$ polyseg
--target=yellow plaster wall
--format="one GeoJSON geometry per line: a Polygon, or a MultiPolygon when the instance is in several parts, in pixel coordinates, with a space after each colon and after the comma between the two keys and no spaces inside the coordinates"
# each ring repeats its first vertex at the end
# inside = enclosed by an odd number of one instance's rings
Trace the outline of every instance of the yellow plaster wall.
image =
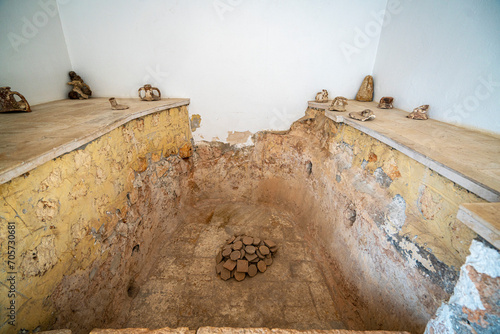
{"type": "Polygon", "coordinates": [[[83,147],[44,164],[28,173],[0,186],[0,248],[2,255],[0,294],[1,315],[0,333],[14,333],[22,328],[33,329],[40,325],[44,329],[54,321],[53,306],[48,298],[63,277],[88,268],[95,261],[103,262],[110,256],[109,249],[101,243],[108,238],[116,226],[127,214],[127,195],[133,196],[135,173],[143,172],[150,162],[157,162],[163,157],[191,152],[191,135],[187,106],[162,111],[134,120],[114,130],[83,147]],[[7,280],[10,271],[16,272],[16,290],[15,297],[16,317],[15,326],[8,324],[7,307],[13,299],[8,297],[9,290],[7,280]],[[6,264],[8,247],[8,222],[15,222],[15,246],[14,268],[9,269],[6,264]]]}
{"type": "MultiPolygon", "coordinates": [[[[353,147],[354,156],[353,163],[354,168],[364,169],[368,174],[374,174],[375,170],[380,167],[391,178],[392,182],[386,190],[390,197],[399,195],[406,201],[406,220],[400,231],[396,227],[388,228],[386,232],[406,237],[416,244],[428,250],[439,260],[448,266],[453,266],[458,271],[469,252],[470,242],[478,235],[458,220],[456,216],[460,204],[464,203],[485,202],[482,199],[451,181],[389,146],[349,126],[343,126],[336,139],[344,142],[353,147]]],[[[427,262],[422,258],[418,258],[418,252],[412,252],[416,261],[421,262],[424,267],[427,262]]],[[[409,245],[400,245],[404,247],[412,247],[409,245]]],[[[431,267],[426,268],[433,271],[431,267]]]]}

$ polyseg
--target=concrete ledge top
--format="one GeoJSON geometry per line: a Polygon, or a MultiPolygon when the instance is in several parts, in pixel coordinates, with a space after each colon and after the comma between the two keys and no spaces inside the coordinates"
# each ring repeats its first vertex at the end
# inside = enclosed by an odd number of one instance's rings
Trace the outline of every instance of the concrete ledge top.
{"type": "Polygon", "coordinates": [[[480,235],[498,249],[500,249],[500,203],[465,203],[459,206],[459,211],[457,214],[457,218],[470,228],[480,235]]]}
{"type": "Polygon", "coordinates": [[[131,108],[124,110],[112,110],[108,98],[91,98],[87,100],[60,100],[32,106],[32,113],[0,113],[0,185],[37,167],[48,161],[88,143],[118,127],[134,119],[159,111],[186,105],[190,103],[189,99],[174,98],[151,102],[141,101],[137,98],[133,99],[117,98],[118,103],[127,105],[131,108]]]}
{"type": "MultiPolygon", "coordinates": [[[[325,115],[337,123],[345,123],[394,148],[484,199],[490,202],[500,202],[500,136],[494,135],[459,127],[446,123],[433,120],[415,120],[406,118],[409,112],[398,109],[379,109],[376,102],[361,102],[349,99],[346,112],[328,111],[331,101],[326,103],[308,102],[309,107],[325,110],[325,115]],[[375,120],[363,122],[348,117],[349,112],[360,111],[369,108],[377,115],[375,120]]],[[[432,105],[430,111],[432,117],[432,105]]]]}

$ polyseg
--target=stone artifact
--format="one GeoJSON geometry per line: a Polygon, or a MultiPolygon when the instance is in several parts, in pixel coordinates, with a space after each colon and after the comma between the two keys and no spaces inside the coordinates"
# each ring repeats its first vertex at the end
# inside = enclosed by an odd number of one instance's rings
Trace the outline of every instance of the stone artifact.
{"type": "Polygon", "coordinates": [[[130,108],[128,107],[130,106],[124,105],[122,105],[117,103],[115,98],[113,97],[109,99],[109,101],[113,110],[122,110],[130,108]]]}
{"type": "Polygon", "coordinates": [[[84,83],[83,79],[79,76],[73,71],[69,71],[70,80],[72,80],[66,84],[71,85],[73,86],[72,90],[68,93],[68,97],[71,99],[87,99],[92,95],[92,91],[88,85],[84,83]]]}
{"type": "Polygon", "coordinates": [[[10,91],[11,87],[5,86],[7,87],[0,87],[0,112],[32,112],[29,104],[24,96],[18,92],[14,91],[10,91]],[[17,101],[15,97],[17,95],[21,101],[17,101]]]}
{"type": "Polygon", "coordinates": [[[373,101],[374,86],[373,85],[373,77],[369,75],[367,75],[364,79],[360,87],[356,96],[355,100],[364,102],[368,102],[373,101]]]}
{"type": "Polygon", "coordinates": [[[393,107],[393,97],[382,97],[378,105],[378,108],[385,109],[392,109],[393,107]]]}
{"type": "Polygon", "coordinates": [[[372,120],[376,117],[374,113],[370,109],[366,109],[360,112],[353,112],[349,113],[349,116],[354,119],[362,121],[372,120]]]}
{"type": "Polygon", "coordinates": [[[334,111],[346,111],[346,109],[345,107],[348,103],[346,98],[341,96],[337,96],[332,102],[331,106],[330,106],[329,110],[334,111]]]}
{"type": "Polygon", "coordinates": [[[322,91],[317,93],[315,99],[316,102],[323,103],[328,101],[328,94],[327,90],[323,89],[322,91]]]}
{"type": "Polygon", "coordinates": [[[428,118],[427,111],[428,113],[429,105],[422,105],[417,108],[416,108],[406,117],[409,118],[419,120],[427,120],[428,118]]]}
{"type": "Polygon", "coordinates": [[[234,277],[238,281],[244,280],[246,276],[252,277],[267,270],[267,267],[273,263],[272,257],[276,254],[278,247],[274,241],[270,240],[263,240],[245,235],[237,235],[228,239],[216,256],[216,274],[220,275],[220,279],[227,280],[234,277]]]}
{"type": "Polygon", "coordinates": [[[142,101],[156,101],[161,100],[161,93],[159,89],[148,84],[147,84],[140,88],[139,88],[138,92],[139,96],[142,101]],[[141,91],[144,91],[144,96],[141,95],[141,91]],[[156,95],[154,91],[158,91],[156,95]]]}

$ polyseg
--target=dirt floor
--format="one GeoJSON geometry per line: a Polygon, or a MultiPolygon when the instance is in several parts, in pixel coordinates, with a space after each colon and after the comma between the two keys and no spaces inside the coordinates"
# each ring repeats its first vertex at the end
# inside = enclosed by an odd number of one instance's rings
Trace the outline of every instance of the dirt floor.
{"type": "Polygon", "coordinates": [[[345,328],[339,317],[324,278],[301,234],[287,215],[270,207],[231,203],[216,206],[208,217],[195,212],[189,213],[170,240],[164,244],[159,261],[150,273],[148,281],[142,285],[133,300],[126,327],[189,327],[193,329],[204,326],[259,327],[301,329],[341,329],[345,328]],[[236,234],[245,234],[250,236],[274,240],[280,246],[273,263],[265,272],[239,282],[233,279],[224,281],[217,277],[215,270],[215,255],[227,239],[236,234]]]}

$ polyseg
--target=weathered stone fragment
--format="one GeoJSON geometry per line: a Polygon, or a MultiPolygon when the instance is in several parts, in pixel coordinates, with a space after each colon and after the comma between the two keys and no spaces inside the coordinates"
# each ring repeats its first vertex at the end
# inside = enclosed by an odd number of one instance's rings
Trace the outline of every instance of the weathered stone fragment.
{"type": "Polygon", "coordinates": [[[359,89],[355,99],[358,101],[367,102],[373,101],[374,86],[373,85],[373,77],[369,75],[367,75],[364,79],[359,89]]]}
{"type": "Polygon", "coordinates": [[[248,261],[246,260],[238,260],[237,263],[237,267],[236,271],[238,272],[242,272],[244,273],[248,272],[248,261]]]}
{"type": "Polygon", "coordinates": [[[233,260],[230,259],[225,262],[223,267],[228,270],[230,271],[234,269],[236,265],[236,262],[233,260]]]}
{"type": "Polygon", "coordinates": [[[267,267],[267,266],[264,261],[262,261],[262,260],[258,262],[257,265],[258,270],[263,273],[264,272],[266,271],[267,267]]]}

